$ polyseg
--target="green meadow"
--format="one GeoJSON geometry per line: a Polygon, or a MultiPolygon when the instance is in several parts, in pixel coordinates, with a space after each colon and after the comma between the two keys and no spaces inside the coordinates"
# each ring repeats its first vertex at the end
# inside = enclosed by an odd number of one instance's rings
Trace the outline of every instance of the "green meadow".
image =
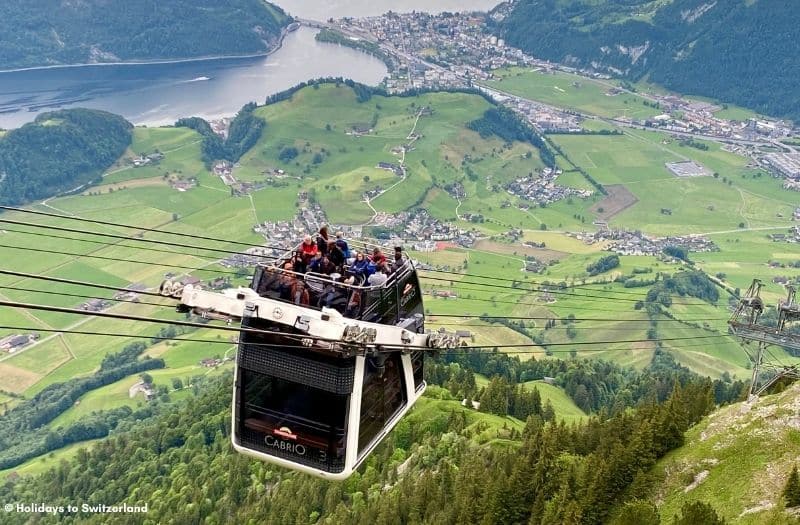
{"type": "Polygon", "coordinates": [[[633,119],[643,119],[660,114],[660,110],[645,105],[646,99],[638,95],[623,92],[613,95],[609,92],[618,84],[609,80],[597,80],[558,71],[548,72],[514,67],[494,71],[495,79],[486,83],[486,85],[503,91],[558,107],[571,109],[581,112],[608,118],[627,117],[633,119]]]}
{"type": "MultiPolygon", "coordinates": [[[[271,184],[245,197],[236,197],[200,161],[200,135],[186,128],[136,128],[131,148],[98,185],[81,194],[52,199],[34,209],[186,234],[217,237],[228,242],[181,239],[189,248],[140,243],[137,238],[174,242],[175,237],[118,226],[93,225],[65,219],[4,212],[1,218],[59,227],[86,229],[101,235],[59,232],[31,226],[4,224],[0,234],[4,269],[119,286],[137,282],[154,288],[169,274],[191,273],[206,281],[228,273],[216,263],[222,254],[206,248],[240,250],[239,242],[261,243],[251,227],[257,222],[292,219],[298,211],[298,191],[309,191],[334,223],[364,224],[371,221],[374,213],[361,194],[379,188],[387,190],[369,203],[375,210],[392,214],[419,206],[438,218],[480,231],[488,240],[473,247],[412,254],[421,261],[474,274],[512,278],[529,288],[562,281],[571,286],[628,275],[637,267],[670,273],[680,269],[648,257],[621,257],[621,267],[590,279],[585,267],[606,254],[601,245],[587,245],[563,233],[590,229],[604,200],[601,195],[520,209],[525,202],[505,191],[505,184],[542,168],[537,149],[528,144],[483,138],[466,127],[491,106],[480,96],[437,92],[413,97],[374,97],[362,103],[346,86],[325,85],[301,90],[288,99],[256,110],[268,122],[262,137],[233,170],[238,179],[271,184]],[[546,250],[526,251],[499,236],[511,228],[521,229],[524,240],[546,243],[546,250]],[[542,275],[522,272],[526,253],[553,261],[542,275]],[[133,169],[129,159],[159,151],[165,157],[155,165],[133,169]],[[195,177],[199,185],[182,193],[169,187],[167,179],[195,177]],[[406,165],[405,179],[377,167],[380,162],[406,165]],[[447,193],[445,185],[461,182],[467,195],[459,201],[447,193]],[[483,223],[464,220],[469,213],[483,215],[483,223]],[[103,237],[103,233],[134,237],[126,240],[103,237]],[[288,159],[285,150],[296,148],[296,157],[288,159]]],[[[700,269],[723,278],[729,287],[745,289],[756,275],[766,280],[796,274],[789,265],[800,258],[796,245],[770,242],[765,235],[792,226],[788,218],[797,200],[769,175],[747,167],[747,160],[709,142],[707,152],[681,145],[663,133],[626,130],[622,136],[550,136],[567,157],[603,185],[624,185],[637,202],[608,220],[613,227],[639,229],[654,235],[705,233],[714,239],[721,251],[691,255],[700,269]],[[663,164],[689,159],[701,163],[719,176],[681,179],[669,173],[663,164]]],[[[500,325],[441,317],[447,314],[484,314],[560,318],[571,314],[590,320],[577,322],[571,338],[562,326],[545,331],[543,320],[531,321],[532,334],[542,333],[554,356],[595,356],[640,368],[652,357],[653,343],[587,344],[597,340],[644,339],[647,325],[629,301],[603,300],[602,294],[633,299],[644,297],[645,289],[625,289],[620,285],[594,285],[595,292],[556,296],[555,302],[544,301],[541,292],[498,287],[498,281],[476,277],[465,278],[427,273],[422,280],[426,293],[455,288],[458,299],[425,297],[431,325],[470,330],[477,346],[532,345],[516,353],[522,358],[545,358],[544,350],[528,336],[500,325]]],[[[0,356],[0,389],[30,395],[53,383],[94,372],[106,354],[120,350],[130,339],[44,332],[40,343],[13,356],[0,356]]],[[[610,85],[562,74],[506,70],[496,87],[596,115],[642,117],[655,112],[633,94],[606,95],[610,85]]],[[[156,334],[158,325],[91,318],[67,314],[3,308],[0,325],[45,329],[70,329],[147,336],[156,334]]],[[[714,377],[726,372],[746,378],[746,363],[738,343],[730,338],[707,345],[687,346],[683,341],[670,345],[680,362],[714,377]]],[[[12,300],[77,308],[84,299],[41,293],[52,292],[111,297],[114,292],[0,275],[0,287],[25,288],[34,292],[0,288],[0,296],[12,300]]],[[[687,323],[700,316],[717,318],[706,329],[670,322],[659,323],[659,337],[682,337],[725,332],[726,306],[694,306],[675,303],[671,313],[687,323]]],[[[166,381],[193,376],[205,351],[200,344],[154,345],[147,353],[163,352],[168,368],[157,373],[166,381]]],[[[175,319],[169,307],[117,304],[108,311],[175,319]]],[[[578,188],[593,188],[578,171],[566,170],[557,183],[578,188]]],[[[95,394],[62,418],[101,408],[104,396],[95,394]]],[[[124,381],[104,388],[114,403],[127,403],[124,381]]],[[[784,295],[783,288],[768,282],[764,295],[772,300],[784,295]]]]}

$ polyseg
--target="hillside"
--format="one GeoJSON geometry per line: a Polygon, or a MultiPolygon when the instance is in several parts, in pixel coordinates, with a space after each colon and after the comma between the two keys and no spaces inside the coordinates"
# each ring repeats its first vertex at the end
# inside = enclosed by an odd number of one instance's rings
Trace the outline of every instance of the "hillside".
{"type": "Polygon", "coordinates": [[[800,74],[800,59],[793,51],[800,25],[800,3],[783,0],[732,1],[688,0],[659,1],[645,0],[518,0],[508,16],[498,22],[496,30],[511,44],[542,58],[607,72],[634,80],[646,79],[682,93],[701,95],[755,109],[762,113],[800,120],[800,95],[796,88],[796,80],[800,74]]]}
{"type": "Polygon", "coordinates": [[[672,517],[686,502],[703,501],[710,504],[731,523],[765,524],[790,523],[783,508],[781,493],[791,470],[800,457],[800,385],[794,385],[783,393],[763,397],[754,403],[740,403],[719,409],[687,432],[685,445],[667,455],[653,470],[659,479],[656,495],[663,518],[672,517]]]}
{"type": "MultiPolygon", "coordinates": [[[[615,506],[628,499],[622,491],[633,482],[638,470],[649,468],[655,460],[681,442],[680,433],[709,409],[706,401],[710,384],[699,381],[677,389],[662,405],[649,404],[636,411],[624,411],[603,421],[595,418],[581,425],[546,424],[534,416],[526,422],[464,409],[458,401],[425,397],[374,452],[356,474],[344,482],[330,482],[286,471],[232,452],[229,434],[230,382],[229,378],[206,382],[203,392],[176,408],[147,418],[89,449],[60,454],[64,460],[38,478],[36,469],[27,469],[31,476],[0,485],[2,501],[47,501],[51,505],[112,501],[132,505],[148,504],[147,520],[160,522],[259,523],[487,523],[602,523],[615,506]]],[[[74,523],[106,523],[108,515],[78,513],[74,523]]],[[[25,523],[31,516],[14,512],[4,516],[4,523],[25,523]]],[[[60,516],[42,516],[40,523],[56,523],[60,516]]]]}
{"type": "Polygon", "coordinates": [[[0,204],[14,205],[52,196],[60,192],[69,191],[96,179],[117,160],[131,143],[133,126],[122,117],[101,111],[82,109],[71,109],[40,114],[33,122],[11,131],[0,138],[0,204]]]}
{"type": "Polygon", "coordinates": [[[133,0],[123,3],[98,0],[84,0],[76,2],[63,2],[56,0],[34,0],[29,2],[0,3],[0,63],[3,69],[53,65],[146,60],[178,59],[222,55],[263,53],[273,48],[279,40],[281,29],[290,21],[280,8],[259,0],[230,0],[222,3],[211,0],[133,0]]]}
{"type": "MultiPolygon", "coordinates": [[[[374,522],[372,512],[407,512],[391,506],[409,496],[412,486],[378,500],[373,486],[394,483],[396,468],[419,446],[409,484],[427,475],[443,486],[442,500],[453,500],[442,465],[465,465],[470,472],[486,472],[485,463],[469,464],[468,453],[489,464],[498,448],[519,447],[526,417],[592,426],[587,435],[597,433],[597,414],[624,414],[649,399],[667,400],[675,382],[701,381],[684,367],[722,381],[709,381],[718,404],[738,399],[750,372],[739,341],[727,335],[728,293],[704,294],[705,287],[672,286],[674,280],[695,279],[697,267],[735,287],[746,287],[752,279],[795,274],[796,246],[771,241],[760,228],[786,228],[794,206],[774,178],[757,176],[743,158],[712,143],[707,151],[684,148],[660,133],[547,137],[560,166],[567,156],[603,185],[627,188],[638,200],[608,220],[614,227],[643,230],[660,235],[708,231],[720,251],[689,254],[694,266],[664,259],[659,254],[618,256],[618,267],[597,267],[610,253],[606,243],[588,244],[568,232],[591,229],[597,207],[610,205],[614,195],[562,198],[541,206],[505,190],[511,181],[544,168],[542,152],[513,128],[485,98],[467,93],[430,93],[390,97],[365,87],[331,81],[315,83],[270,99],[265,106],[243,108],[225,142],[214,137],[200,119],[181,122],[191,127],[134,128],[132,143],[98,184],[33,209],[134,225],[133,229],[92,224],[93,235],[32,227],[3,227],[3,269],[119,287],[134,283],[156,288],[167,272],[193,275],[207,284],[219,278],[247,286],[249,270],[222,266],[211,242],[137,230],[142,227],[231,240],[214,247],[242,250],[235,242],[261,244],[266,239],[252,228],[293,220],[314,198],[331,223],[363,228],[363,237],[413,227],[409,211],[426,209],[435,228],[448,223],[480,237],[472,246],[442,243],[432,251],[408,250],[414,258],[444,271],[469,272],[467,276],[421,271],[428,327],[470,331],[469,343],[487,350],[475,355],[448,355],[427,365],[430,392],[408,421],[414,432],[412,445],[404,424],[394,442],[350,484],[329,498],[346,502],[342,508],[315,500],[282,521],[314,521],[314,511],[341,521],[374,522]],[[663,162],[687,156],[722,173],[721,179],[685,180],[668,175],[663,162]],[[127,233],[137,238],[202,246],[151,246],[104,235],[127,233]],[[239,159],[226,179],[205,164],[220,158],[239,159]],[[542,273],[520,271],[529,256],[548,262],[542,273]],[[462,411],[459,401],[466,398],[481,401],[484,412],[462,411]],[[545,282],[556,283],[551,301],[535,289],[545,282]],[[525,321],[447,316],[528,316],[525,321]],[[652,286],[658,302],[672,304],[660,315],[648,292],[652,286]],[[449,418],[465,412],[469,429],[449,418]],[[666,204],[677,211],[668,217],[658,211],[666,204]],[[385,168],[403,162],[404,174],[385,168]],[[446,289],[457,296],[435,296],[446,289]]],[[[43,333],[40,341],[0,357],[0,406],[16,424],[6,427],[7,453],[0,452],[0,480],[12,472],[32,474],[59,464],[61,458],[85,459],[74,443],[126,431],[150,404],[128,396],[139,375],[97,377],[109,354],[124,351],[133,338],[162,335],[161,327],[145,323],[5,308],[0,313],[3,325],[29,328],[0,329],[0,338],[20,330],[43,333]],[[48,417],[29,422],[20,413],[46,410],[48,417]],[[115,333],[116,338],[73,333],[80,321],[80,331],[115,333]]],[[[124,494],[139,478],[141,487],[199,501],[197,494],[182,494],[187,479],[220,479],[242,489],[221,498],[217,512],[244,502],[240,516],[272,516],[297,493],[327,494],[332,488],[234,457],[227,446],[229,390],[185,416],[178,437],[166,432],[176,421],[159,420],[158,443],[181,443],[134,467],[112,465],[136,473],[124,481],[124,494]],[[170,479],[152,480],[150,474],[164,458],[174,465],[170,479]],[[274,500],[253,504],[265,490],[277,492],[274,500]],[[211,467],[186,466],[196,455],[211,467]],[[194,454],[201,440],[208,451],[194,454]]],[[[205,391],[196,376],[230,375],[230,364],[209,371],[200,361],[233,355],[235,344],[210,345],[200,341],[223,337],[207,327],[192,334],[199,342],[151,340],[142,354],[163,361],[164,367],[148,371],[157,389],[173,403],[205,391]]],[[[130,304],[112,301],[113,292],[2,275],[0,298],[76,308],[87,300],[79,294],[107,297],[109,312],[170,319],[183,318],[160,298],[130,304]]],[[[582,477],[587,449],[575,446],[562,454],[563,464],[582,477]]],[[[556,180],[559,186],[593,188],[582,174],[569,168],[556,180]]],[[[41,221],[56,228],[88,228],[67,218],[49,217],[41,221]]],[[[786,292],[771,281],[763,289],[771,304],[786,292]]],[[[104,440],[88,442],[106,462],[112,446],[104,440]]],[[[64,126],[59,117],[36,123],[42,129],[64,126]]],[[[153,515],[155,521],[177,508],[169,501],[153,515]]],[[[9,212],[1,219],[29,221],[27,213],[9,212]]],[[[437,521],[435,503],[426,517],[407,521],[437,521]]],[[[587,493],[577,506],[591,505],[595,495],[587,493]]],[[[562,428],[553,439],[569,439],[570,431],[562,428]]],[[[792,363],[798,360],[777,349],[778,357],[792,363]]],[[[483,494],[473,478],[464,483],[483,494]]]]}

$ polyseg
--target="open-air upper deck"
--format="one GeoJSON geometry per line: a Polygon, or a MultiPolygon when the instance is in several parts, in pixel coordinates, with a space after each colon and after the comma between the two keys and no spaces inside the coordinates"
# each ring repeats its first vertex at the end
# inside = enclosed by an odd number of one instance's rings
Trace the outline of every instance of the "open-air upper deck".
{"type": "Polygon", "coordinates": [[[376,265],[372,263],[359,263],[356,254],[361,253],[365,257],[373,252],[365,244],[354,243],[353,248],[341,265],[326,265],[331,273],[309,270],[310,258],[304,255],[300,245],[269,264],[259,265],[254,276],[252,287],[259,295],[289,303],[315,308],[327,307],[335,309],[346,317],[393,324],[397,319],[421,312],[421,292],[412,262],[401,248],[395,248],[394,252],[386,257],[386,265],[376,265]]]}

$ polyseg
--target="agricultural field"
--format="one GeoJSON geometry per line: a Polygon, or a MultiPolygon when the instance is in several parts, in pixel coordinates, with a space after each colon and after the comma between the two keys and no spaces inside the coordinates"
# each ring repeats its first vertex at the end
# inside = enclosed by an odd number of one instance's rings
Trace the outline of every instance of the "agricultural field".
{"type": "Polygon", "coordinates": [[[512,94],[538,101],[558,107],[607,118],[627,117],[633,119],[643,119],[660,114],[660,110],[643,104],[648,100],[638,95],[622,92],[615,95],[609,92],[618,85],[612,80],[597,80],[558,71],[538,71],[522,68],[507,68],[493,71],[496,80],[485,83],[486,85],[512,94]]]}
{"type": "Polygon", "coordinates": [[[96,444],[102,441],[100,438],[96,440],[86,441],[72,444],[42,456],[34,458],[16,467],[5,470],[0,470],[0,479],[4,479],[13,472],[20,476],[36,476],[58,466],[61,461],[68,461],[75,457],[81,449],[89,449],[96,444]]]}
{"type": "MultiPolygon", "coordinates": [[[[746,159],[723,150],[719,144],[708,142],[706,151],[680,145],[666,134],[648,131],[626,130],[623,136],[554,136],[550,139],[558,144],[569,158],[584,169],[601,184],[624,187],[637,201],[607,219],[611,226],[638,229],[657,235],[691,233],[705,233],[756,228],[791,228],[792,195],[781,188],[781,183],[763,172],[746,167],[746,159]],[[676,177],[666,169],[665,163],[693,160],[709,169],[716,176],[684,178],[676,177]]],[[[595,213],[599,213],[602,202],[593,203],[595,213]]]]}
{"type": "MultiPolygon", "coordinates": [[[[733,288],[745,289],[754,275],[770,278],[797,275],[791,264],[800,258],[796,245],[769,242],[765,235],[789,227],[794,195],[782,190],[778,181],[746,166],[746,160],[710,142],[706,151],[680,145],[662,133],[626,130],[624,136],[550,136],[568,158],[609,189],[608,197],[570,198],[545,206],[520,209],[525,202],[505,191],[505,185],[542,167],[536,147],[482,138],[465,126],[491,106],[482,97],[444,92],[404,98],[374,96],[364,103],[346,86],[325,85],[303,89],[287,100],[255,110],[268,122],[262,137],[233,170],[239,180],[272,184],[245,197],[236,197],[200,160],[200,135],[186,128],[135,128],[132,148],[105,176],[102,184],[81,194],[53,199],[33,209],[181,233],[230,239],[228,243],[189,240],[181,248],[110,238],[102,234],[130,236],[135,230],[18,213],[4,213],[2,219],[90,230],[98,235],[50,231],[30,225],[2,225],[3,269],[119,286],[137,282],[153,289],[169,274],[191,273],[204,280],[234,275],[218,264],[220,253],[190,245],[237,250],[240,242],[258,244],[262,238],[251,231],[255,222],[293,219],[298,210],[298,192],[307,191],[321,204],[333,223],[369,224],[377,211],[393,214],[419,205],[435,217],[482,233],[486,238],[472,247],[411,254],[418,260],[448,269],[518,281],[520,289],[510,289],[508,281],[422,272],[425,293],[453,289],[458,298],[425,297],[431,325],[471,331],[476,345],[533,344],[532,336],[542,332],[554,355],[593,355],[636,367],[647,366],[654,343],[618,343],[590,349],[591,340],[644,339],[647,325],[633,306],[647,291],[600,283],[642,268],[671,274],[681,268],[650,257],[621,257],[618,269],[590,278],[585,267],[606,254],[604,245],[587,245],[564,233],[595,229],[591,221],[603,217],[614,227],[640,229],[652,235],[706,233],[715,240],[721,251],[691,255],[697,266],[733,288]],[[444,317],[444,314],[533,316],[528,336],[504,326],[444,317]],[[689,159],[701,163],[718,177],[677,178],[663,165],[689,159]],[[544,331],[544,322],[571,314],[588,320],[575,322],[575,335],[568,337],[564,326],[544,331]],[[540,286],[560,282],[579,287],[574,294],[547,299],[540,286]],[[501,235],[513,228],[522,230],[521,240],[546,243],[544,248],[523,247],[501,235]],[[542,275],[522,271],[527,255],[549,263],[542,275]],[[155,164],[134,168],[131,159],[159,152],[165,156],[155,164]],[[194,178],[198,185],[183,192],[172,188],[170,181],[194,178]],[[444,187],[460,181],[467,195],[456,200],[444,187]],[[382,162],[406,166],[405,178],[377,165],[382,162]],[[361,195],[380,186],[387,191],[366,203],[361,195]],[[467,213],[482,215],[482,223],[463,220],[467,213]],[[604,294],[633,301],[602,300],[604,294]],[[294,159],[284,152],[296,148],[294,159]]],[[[53,383],[92,373],[107,353],[119,351],[128,341],[118,338],[43,332],[40,341],[18,354],[0,356],[0,389],[30,396],[53,383]]],[[[499,84],[509,90],[517,85],[548,93],[554,103],[605,116],[642,116],[653,112],[636,95],[607,96],[608,85],[583,79],[578,87],[569,75],[507,71],[499,84]]],[[[74,329],[152,336],[159,328],[148,324],[87,318],[61,313],[3,309],[1,325],[43,330],[74,329]]],[[[0,297],[20,301],[77,308],[85,299],[47,294],[43,292],[111,297],[114,292],[0,274],[0,297]]],[[[749,373],[738,343],[728,338],[724,344],[688,347],[683,341],[671,345],[682,364],[715,376],[727,372],[743,378],[749,373]]],[[[147,353],[168,359],[163,381],[197,374],[199,348],[184,343],[152,346],[147,353]]],[[[702,315],[713,318],[713,333],[725,333],[725,301],[717,306],[692,306],[675,303],[671,312],[683,321],[702,315]]],[[[170,318],[174,315],[163,300],[147,298],[153,305],[116,304],[108,311],[170,318]]],[[[659,336],[690,337],[707,333],[707,329],[659,322],[659,336]]],[[[592,190],[586,178],[574,169],[559,176],[558,184],[592,190]]],[[[124,403],[122,383],[104,387],[115,402],[124,403]]],[[[784,295],[781,287],[768,282],[764,296],[772,300],[784,295]]],[[[542,346],[532,346],[520,358],[547,358],[542,346]]],[[[160,241],[175,240],[164,234],[146,233],[143,238],[160,241]]],[[[86,411],[102,401],[100,394],[85,401],[86,411]]],[[[18,331],[0,328],[0,337],[18,331]]]]}

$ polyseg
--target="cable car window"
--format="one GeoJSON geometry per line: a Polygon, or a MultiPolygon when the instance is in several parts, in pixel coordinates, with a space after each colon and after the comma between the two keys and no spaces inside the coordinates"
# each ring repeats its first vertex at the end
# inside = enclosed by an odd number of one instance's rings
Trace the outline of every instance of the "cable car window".
{"type": "Polygon", "coordinates": [[[398,352],[365,360],[365,369],[361,405],[358,448],[360,455],[381,432],[392,417],[406,405],[407,399],[404,381],[401,356],[398,352]],[[385,358],[382,367],[379,360],[385,358]]]}
{"type": "Polygon", "coordinates": [[[399,318],[407,318],[417,314],[422,314],[423,312],[421,292],[416,274],[411,273],[400,280],[397,289],[400,297],[399,314],[399,318]]]}
{"type": "Polygon", "coordinates": [[[339,395],[301,384],[288,381],[249,370],[242,370],[242,430],[260,433],[259,448],[268,453],[312,464],[332,471],[332,466],[344,464],[347,409],[349,395],[339,395]]]}
{"type": "Polygon", "coordinates": [[[411,359],[414,382],[415,390],[419,390],[422,385],[424,376],[424,355],[422,351],[418,351],[411,354],[411,359]]]}

